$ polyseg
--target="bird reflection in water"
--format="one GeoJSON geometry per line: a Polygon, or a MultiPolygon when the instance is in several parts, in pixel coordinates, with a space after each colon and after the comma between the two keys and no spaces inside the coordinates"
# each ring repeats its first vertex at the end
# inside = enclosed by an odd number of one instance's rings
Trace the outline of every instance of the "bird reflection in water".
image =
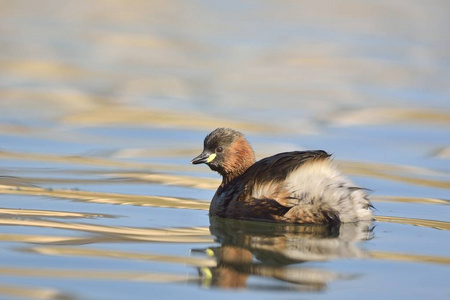
{"type": "Polygon", "coordinates": [[[337,225],[305,225],[270,223],[236,220],[210,217],[210,232],[221,246],[212,248],[200,249],[191,249],[192,252],[216,258],[217,266],[210,268],[203,267],[198,269],[201,277],[203,287],[215,287],[231,289],[238,288],[279,289],[323,290],[328,282],[338,279],[351,279],[355,275],[342,274],[321,269],[309,269],[298,265],[294,266],[290,265],[311,261],[325,261],[340,258],[366,258],[366,253],[357,243],[372,238],[373,230],[371,222],[348,223],[337,225]],[[247,282],[250,276],[257,276],[281,280],[258,286],[247,282]]]}

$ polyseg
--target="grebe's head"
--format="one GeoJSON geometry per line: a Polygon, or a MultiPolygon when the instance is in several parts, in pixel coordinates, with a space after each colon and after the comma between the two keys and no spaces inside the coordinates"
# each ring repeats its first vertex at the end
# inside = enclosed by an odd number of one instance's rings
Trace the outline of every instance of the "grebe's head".
{"type": "Polygon", "coordinates": [[[218,128],[208,135],[207,135],[204,141],[204,148],[202,153],[191,161],[192,164],[198,164],[205,163],[213,170],[219,172],[222,176],[227,176],[230,174],[239,175],[255,162],[254,154],[250,145],[241,133],[232,129],[226,128],[218,128]]]}

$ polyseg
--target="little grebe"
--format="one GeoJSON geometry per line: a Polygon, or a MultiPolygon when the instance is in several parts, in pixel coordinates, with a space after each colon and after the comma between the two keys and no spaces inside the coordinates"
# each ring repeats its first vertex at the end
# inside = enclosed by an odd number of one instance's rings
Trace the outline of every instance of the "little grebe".
{"type": "Polygon", "coordinates": [[[210,215],[228,218],[279,222],[320,224],[331,223],[365,221],[372,220],[371,205],[365,189],[356,187],[331,164],[328,153],[321,150],[284,152],[255,162],[254,152],[242,133],[228,128],[218,128],[206,136],[202,153],[191,161],[192,164],[205,163],[213,170],[221,174],[223,179],[212,200],[210,207],[210,215]]]}

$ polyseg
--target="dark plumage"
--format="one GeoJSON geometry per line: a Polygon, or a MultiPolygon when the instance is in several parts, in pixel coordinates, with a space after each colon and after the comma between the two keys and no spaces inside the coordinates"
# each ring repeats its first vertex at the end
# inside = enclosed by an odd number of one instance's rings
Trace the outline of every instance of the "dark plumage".
{"type": "Polygon", "coordinates": [[[205,163],[213,170],[222,174],[223,180],[212,200],[210,207],[210,215],[238,219],[248,219],[277,222],[302,223],[311,223],[320,224],[327,223],[350,222],[373,219],[365,190],[355,187],[332,166],[329,159],[330,155],[321,150],[309,151],[297,151],[281,153],[255,162],[253,150],[242,134],[234,130],[226,128],[218,128],[209,134],[204,141],[204,149],[201,154],[192,160],[193,164],[205,163]]]}

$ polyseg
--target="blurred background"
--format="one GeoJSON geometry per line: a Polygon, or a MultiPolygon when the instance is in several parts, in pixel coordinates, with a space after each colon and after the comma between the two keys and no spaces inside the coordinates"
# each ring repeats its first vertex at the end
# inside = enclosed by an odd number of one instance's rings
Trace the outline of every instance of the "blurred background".
{"type": "MultiPolygon", "coordinates": [[[[433,126],[440,130],[449,125],[448,113],[450,36],[445,32],[449,25],[447,1],[368,2],[364,1],[187,1],[98,1],[41,1],[1,1],[1,121],[6,133],[16,131],[60,141],[88,128],[138,127],[147,128],[170,128],[208,132],[219,126],[232,126],[246,132],[264,135],[323,133],[328,128],[397,125],[404,128],[433,126]]],[[[147,146],[150,139],[142,134],[140,145],[147,146]]],[[[98,149],[102,144],[94,144],[89,148],[98,149]]],[[[441,139],[441,147],[449,140],[441,139]]]]}
{"type": "MultiPolygon", "coordinates": [[[[160,234],[145,232],[147,243],[139,244],[141,252],[170,254],[182,258],[182,265],[167,265],[162,257],[138,264],[135,256],[119,259],[103,258],[80,252],[87,243],[107,256],[120,256],[113,251],[136,251],[136,245],[129,242],[139,229],[189,228],[191,238],[201,229],[206,242],[214,244],[206,209],[219,181],[218,175],[203,167],[189,165],[190,159],[201,152],[204,135],[218,127],[232,127],[246,134],[259,158],[288,150],[323,149],[334,154],[335,162],[360,185],[371,189],[378,215],[396,218],[378,222],[374,240],[364,243],[369,251],[389,251],[431,257],[437,261],[436,265],[427,265],[427,281],[418,277],[425,258],[410,264],[399,263],[390,255],[392,261],[380,263],[375,260],[354,262],[348,270],[366,272],[368,264],[374,271],[365,277],[315,296],[322,298],[367,296],[363,291],[348,295],[346,288],[366,287],[369,279],[387,287],[372,290],[376,299],[389,294],[389,282],[397,281],[395,296],[399,299],[418,295],[440,297],[450,294],[441,281],[449,263],[448,209],[450,141],[450,4],[447,0],[369,1],[358,0],[308,1],[197,0],[153,1],[58,1],[0,1],[0,175],[1,239],[7,243],[2,247],[0,297],[118,299],[128,296],[132,288],[134,298],[145,298],[150,290],[157,296],[169,292],[186,297],[200,297],[205,290],[185,283],[197,274],[191,264],[190,248],[196,247],[197,239],[186,241],[176,235],[169,241],[147,242],[160,234]],[[110,277],[99,273],[96,289],[83,279],[94,270],[101,272],[115,268],[128,272],[155,272],[149,284],[125,283],[131,276],[117,277],[113,286],[110,277]],[[73,253],[68,254],[57,247],[36,250],[34,245],[52,243],[64,245],[71,239],[73,253]],[[386,276],[381,270],[385,267],[396,267],[398,271],[386,276]],[[122,238],[105,242],[104,231],[122,238]],[[177,273],[179,277],[162,277],[161,271],[177,273]],[[181,283],[161,286],[160,281],[181,283]],[[88,230],[79,224],[98,226],[88,230]],[[79,289],[80,280],[86,288],[79,289]]],[[[341,260],[326,263],[325,268],[347,270],[341,260]]],[[[253,296],[276,297],[275,291],[263,293],[250,289],[253,296]]],[[[229,297],[220,290],[215,290],[215,297],[229,297]]]]}

